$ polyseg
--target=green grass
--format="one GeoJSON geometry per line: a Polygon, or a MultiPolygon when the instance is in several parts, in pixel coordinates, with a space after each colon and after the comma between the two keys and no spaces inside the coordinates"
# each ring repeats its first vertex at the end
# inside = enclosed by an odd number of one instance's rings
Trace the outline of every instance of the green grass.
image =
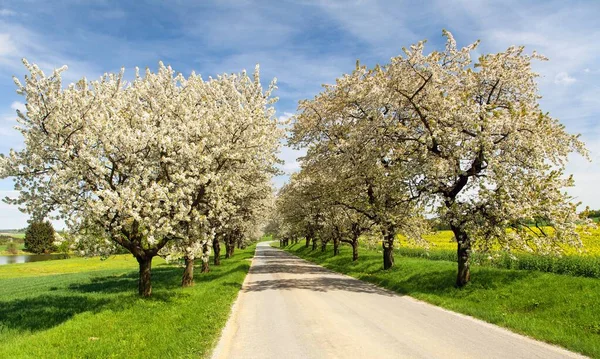
{"type": "Polygon", "coordinates": [[[237,250],[233,258],[222,260],[222,266],[212,266],[209,274],[201,274],[197,266],[195,273],[195,287],[180,288],[182,268],[165,264],[159,257],[153,263],[153,296],[149,300],[137,297],[137,262],[130,256],[116,256],[104,261],[81,258],[0,266],[0,357],[13,358],[122,358],[171,358],[207,356],[214,345],[227,319],[232,304],[247,273],[254,250],[254,245],[245,250],[237,250]]]}
{"type": "Polygon", "coordinates": [[[473,316],[540,340],[558,345],[600,359],[600,279],[570,276],[534,271],[501,269],[482,266],[472,266],[472,282],[463,289],[455,289],[456,262],[396,256],[395,265],[391,270],[383,271],[382,266],[382,256],[381,251],[360,249],[358,262],[351,262],[351,248],[342,245],[340,255],[333,258],[331,247],[325,253],[318,250],[312,251],[301,243],[287,247],[287,251],[331,269],[431,303],[451,310],[473,316]]]}

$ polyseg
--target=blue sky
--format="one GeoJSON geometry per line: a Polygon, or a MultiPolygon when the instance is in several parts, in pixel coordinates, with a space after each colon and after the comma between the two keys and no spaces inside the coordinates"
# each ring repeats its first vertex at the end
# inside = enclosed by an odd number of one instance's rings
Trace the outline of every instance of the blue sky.
{"type": "MultiPolygon", "coordinates": [[[[134,66],[156,68],[159,59],[186,75],[193,70],[205,76],[250,69],[259,62],[265,83],[274,77],[278,79],[278,117],[288,117],[295,112],[298,100],[312,97],[321,90],[321,84],[334,82],[335,78],[352,70],[357,59],[366,64],[384,63],[401,52],[401,48],[423,39],[429,40],[426,47],[440,49],[443,44],[441,29],[451,30],[460,45],[466,45],[478,39],[482,41],[479,52],[499,52],[511,45],[525,45],[528,51],[536,50],[550,58],[549,62],[535,64],[535,68],[542,76],[539,81],[543,109],[561,120],[570,132],[581,133],[591,152],[592,163],[573,155],[567,169],[574,174],[577,186],[569,191],[579,202],[600,209],[600,123],[598,119],[600,112],[600,1],[452,1],[311,1],[307,0],[253,1],[137,1],[128,3],[117,1],[0,1],[0,154],[22,146],[20,135],[12,128],[15,124],[15,110],[22,107],[22,98],[16,94],[11,75],[24,76],[21,60],[22,56],[48,70],[67,64],[70,70],[64,76],[67,81],[74,81],[81,77],[96,78],[105,72],[115,72],[124,66],[131,77],[134,66]]],[[[0,228],[25,227],[27,217],[8,205],[0,203],[0,228]]],[[[281,156],[286,162],[283,169],[288,172],[296,170],[298,152],[284,147],[281,156]]],[[[14,196],[12,180],[0,180],[0,197],[14,196]]],[[[286,179],[284,175],[276,180],[279,186],[286,179]]]]}

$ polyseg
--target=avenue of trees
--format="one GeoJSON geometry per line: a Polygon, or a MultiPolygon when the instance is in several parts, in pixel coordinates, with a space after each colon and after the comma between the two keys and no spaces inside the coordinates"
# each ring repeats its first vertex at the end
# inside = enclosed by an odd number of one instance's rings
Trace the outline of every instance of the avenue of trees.
{"type": "Polygon", "coordinates": [[[311,100],[302,101],[291,132],[290,143],[308,150],[301,162],[301,169],[280,192],[277,201],[277,217],[272,225],[284,244],[304,237],[307,246],[332,241],[335,255],[341,242],[354,247],[354,261],[358,258],[358,238],[365,233],[380,239],[382,246],[384,270],[394,265],[393,251],[396,235],[402,235],[415,242],[422,242],[422,235],[430,230],[432,215],[452,229],[457,245],[458,265],[456,286],[463,286],[470,280],[469,259],[472,250],[520,250],[542,253],[559,252],[562,245],[581,247],[581,242],[575,229],[578,218],[574,205],[563,189],[573,185],[573,178],[563,175],[568,153],[575,152],[586,156],[586,149],[577,136],[567,133],[563,125],[540,108],[536,76],[531,67],[532,60],[546,60],[536,53],[526,54],[523,47],[510,47],[504,52],[481,55],[475,62],[471,57],[478,43],[458,49],[451,33],[444,31],[446,45],[444,50],[424,53],[424,41],[415,44],[383,66],[368,68],[358,63],[354,71],[339,78],[311,100]]]}
{"type": "Polygon", "coordinates": [[[209,271],[208,257],[213,246],[219,254],[219,240],[225,244],[228,257],[236,246],[255,236],[262,225],[264,210],[272,204],[271,176],[276,173],[277,153],[282,133],[274,116],[274,82],[266,89],[262,88],[257,67],[253,76],[243,73],[220,76],[206,80],[194,73],[186,77],[160,63],[157,71],[136,72],[132,82],[124,81],[124,73],[106,74],[98,81],[83,79],[64,87],[61,78],[64,67],[47,76],[39,67],[24,60],[28,73],[24,83],[15,78],[18,93],[26,98],[26,112],[18,112],[19,129],[24,138],[25,148],[0,157],[0,178],[13,177],[20,196],[5,201],[18,205],[35,220],[62,218],[78,237],[77,247],[87,254],[109,254],[122,247],[132,254],[139,262],[139,295],[148,296],[152,294],[151,273],[152,258],[158,255],[185,261],[182,286],[193,285],[194,259],[202,258],[202,271],[209,271]]]}
{"type": "Polygon", "coordinates": [[[434,226],[446,226],[454,233],[458,256],[457,287],[470,281],[469,258],[472,250],[520,250],[544,253],[560,252],[561,246],[582,246],[575,228],[579,215],[563,188],[573,186],[573,178],[563,175],[568,154],[575,152],[586,156],[586,148],[577,136],[567,133],[563,125],[540,108],[536,77],[530,63],[545,58],[517,47],[471,59],[478,42],[459,49],[450,33],[445,31],[446,49],[425,53],[423,40],[382,66],[369,68],[357,62],[356,69],[327,86],[312,100],[301,101],[291,129],[289,144],[308,150],[299,170],[274,198],[270,179],[276,174],[277,154],[284,131],[274,115],[274,83],[263,90],[257,66],[253,77],[243,72],[206,79],[194,73],[187,77],[160,63],[156,72],[136,70],[132,81],[125,81],[124,73],[106,74],[96,81],[82,79],[65,87],[60,76],[66,66],[47,75],[36,65],[23,61],[28,72],[23,83],[15,77],[17,92],[25,97],[26,112],[18,112],[18,128],[24,138],[24,149],[0,156],[0,178],[13,177],[19,197],[4,200],[19,207],[36,221],[52,218],[64,220],[77,239],[76,248],[89,255],[104,255],[124,250],[131,253],[139,262],[139,295],[151,296],[151,259],[158,255],[185,263],[181,285],[193,285],[195,259],[202,261],[202,272],[209,272],[209,256],[214,253],[214,265],[219,265],[222,251],[228,259],[236,247],[259,235],[269,208],[275,207],[274,217],[266,230],[277,234],[283,245],[302,240],[314,250],[332,243],[335,256],[343,244],[353,247],[353,260],[359,260],[359,240],[366,235],[381,242],[384,270],[394,266],[394,247],[400,234],[414,243],[426,245],[423,236],[434,226]]]}

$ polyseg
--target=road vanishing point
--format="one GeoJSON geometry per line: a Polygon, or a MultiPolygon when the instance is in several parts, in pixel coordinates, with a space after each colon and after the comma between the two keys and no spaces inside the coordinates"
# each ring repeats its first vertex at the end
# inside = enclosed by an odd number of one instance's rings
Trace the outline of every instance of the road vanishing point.
{"type": "Polygon", "coordinates": [[[365,282],[327,270],[262,242],[258,244],[253,262],[219,342],[212,355],[213,359],[228,358],[250,359],[330,358],[539,358],[585,358],[578,354],[516,334],[494,325],[440,308],[412,298],[394,293],[365,282]]]}

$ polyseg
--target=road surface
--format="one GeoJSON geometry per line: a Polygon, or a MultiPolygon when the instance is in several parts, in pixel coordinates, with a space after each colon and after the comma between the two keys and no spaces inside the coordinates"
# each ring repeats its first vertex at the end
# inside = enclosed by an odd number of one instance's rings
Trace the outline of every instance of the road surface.
{"type": "Polygon", "coordinates": [[[232,309],[232,314],[213,353],[213,358],[275,358],[279,359],[300,358],[534,358],[582,358],[577,354],[515,334],[499,327],[404,296],[398,295],[361,281],[332,272],[263,243],[258,244],[252,266],[237,300],[232,309]]]}

